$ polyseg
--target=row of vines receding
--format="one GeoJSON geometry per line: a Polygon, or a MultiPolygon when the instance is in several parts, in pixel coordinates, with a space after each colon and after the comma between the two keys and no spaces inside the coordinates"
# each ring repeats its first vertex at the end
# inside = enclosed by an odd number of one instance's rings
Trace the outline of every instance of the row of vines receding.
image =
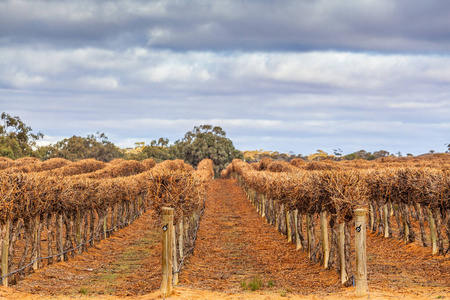
{"type": "Polygon", "coordinates": [[[260,213],[285,234],[301,248],[307,251],[310,258],[315,262],[321,261],[327,268],[335,267],[341,274],[343,283],[347,285],[352,283],[352,261],[350,248],[352,223],[354,219],[354,210],[360,208],[368,209],[369,215],[368,229],[385,237],[395,237],[409,243],[416,242],[426,247],[431,246],[432,254],[447,255],[450,249],[450,156],[443,156],[406,159],[383,159],[376,162],[359,161],[345,162],[305,162],[297,159],[289,163],[264,159],[258,163],[249,164],[236,159],[222,173],[222,177],[236,177],[260,213]],[[322,234],[321,238],[314,240],[316,223],[320,224],[322,234]]]}
{"type": "MultiPolygon", "coordinates": [[[[213,177],[212,161],[208,160],[203,161],[196,170],[179,160],[169,161],[157,164],[151,159],[141,162],[135,161],[115,160],[107,164],[92,159],[75,162],[57,159],[41,162],[31,157],[14,161],[6,159],[0,160],[0,232],[2,283],[13,283],[30,271],[55,262],[66,260],[78,253],[86,251],[100,239],[107,237],[115,231],[129,224],[147,210],[151,209],[158,215],[164,205],[176,208],[175,220],[199,214],[203,208],[207,185],[213,177]]],[[[185,237],[184,248],[189,248],[189,237],[195,234],[192,227],[184,232],[185,237]]]]}

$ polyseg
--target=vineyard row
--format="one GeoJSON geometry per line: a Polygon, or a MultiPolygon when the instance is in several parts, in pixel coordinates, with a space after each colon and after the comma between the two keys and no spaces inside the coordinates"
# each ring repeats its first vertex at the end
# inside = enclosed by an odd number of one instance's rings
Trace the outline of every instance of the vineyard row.
{"type": "Polygon", "coordinates": [[[336,268],[341,275],[341,280],[344,285],[351,285],[353,279],[351,250],[350,246],[354,216],[354,211],[360,207],[369,211],[369,229],[385,237],[396,236],[408,243],[414,242],[419,239],[415,231],[420,230],[421,234],[420,242],[425,246],[431,245],[432,253],[444,255],[448,253],[450,245],[444,246],[450,239],[450,179],[447,171],[437,168],[414,166],[403,166],[371,169],[357,168],[339,168],[332,170],[314,170],[310,171],[305,168],[287,168],[291,171],[263,171],[239,160],[234,160],[222,174],[223,177],[233,176],[237,179],[258,211],[263,216],[280,231],[287,235],[288,241],[295,241],[297,248],[306,250],[310,259],[315,262],[322,261],[324,268],[336,268]],[[320,225],[320,238],[316,242],[315,235],[316,218],[320,225]],[[390,220],[395,217],[396,227],[390,220]],[[305,223],[305,232],[302,230],[305,223]]]}
{"type": "MultiPolygon", "coordinates": [[[[111,163],[96,170],[87,166],[98,162],[79,162],[85,165],[85,170],[92,170],[84,174],[64,171],[65,176],[49,174],[49,171],[39,172],[0,172],[0,223],[2,231],[0,236],[2,281],[4,285],[15,282],[27,273],[42,266],[69,259],[73,255],[87,251],[88,246],[93,246],[98,239],[105,238],[121,227],[127,226],[147,209],[152,209],[159,215],[163,206],[176,207],[175,220],[179,223],[177,234],[178,247],[181,254],[191,248],[200,213],[204,206],[204,200],[208,183],[213,177],[212,160],[203,160],[196,170],[181,161],[166,161],[151,168],[135,168],[128,162],[111,163]],[[109,176],[102,170],[109,170],[109,176]],[[100,169],[102,175],[98,177],[100,169]]],[[[73,168],[76,163],[54,169],[73,168]]]]}

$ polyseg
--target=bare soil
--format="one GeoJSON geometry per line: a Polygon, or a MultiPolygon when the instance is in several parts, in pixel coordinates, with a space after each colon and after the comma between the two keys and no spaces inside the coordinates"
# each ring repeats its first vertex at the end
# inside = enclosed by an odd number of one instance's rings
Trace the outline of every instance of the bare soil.
{"type": "Polygon", "coordinates": [[[152,211],[148,211],[127,227],[120,230],[107,239],[99,242],[85,253],[67,261],[45,267],[19,281],[13,288],[18,291],[42,295],[114,295],[119,296],[140,295],[158,290],[161,271],[160,261],[161,253],[161,236],[159,232],[158,219],[152,211]]]}
{"type": "MultiPolygon", "coordinates": [[[[257,213],[236,181],[222,179],[213,181],[209,189],[206,208],[201,221],[194,253],[187,258],[180,274],[180,283],[171,299],[286,299],[349,299],[354,298],[354,288],[343,288],[339,283],[339,278],[336,270],[325,270],[318,264],[311,263],[304,252],[295,250],[294,244],[290,243],[257,213]],[[261,288],[253,292],[251,284],[261,281],[261,288]]],[[[120,299],[126,297],[134,299],[160,299],[159,286],[161,278],[161,247],[160,220],[149,210],[131,225],[115,233],[112,237],[102,241],[85,253],[65,262],[48,266],[28,276],[10,288],[0,288],[0,299],[66,299],[83,298],[120,299]]],[[[448,257],[430,255],[431,250],[415,244],[406,244],[393,238],[386,239],[369,231],[367,238],[367,250],[370,299],[450,299],[450,261],[448,257]]]]}
{"type": "Polygon", "coordinates": [[[332,270],[324,270],[320,265],[311,263],[305,255],[295,250],[295,244],[287,243],[285,237],[279,233],[260,216],[251,205],[242,189],[232,180],[216,180],[212,185],[209,192],[210,197],[207,202],[205,211],[198,234],[194,255],[188,259],[180,278],[182,284],[190,287],[235,293],[243,290],[243,285],[247,286],[254,281],[261,280],[262,288],[268,290],[282,290],[306,295],[311,293],[324,294],[335,293],[340,290],[338,274],[332,270]]]}

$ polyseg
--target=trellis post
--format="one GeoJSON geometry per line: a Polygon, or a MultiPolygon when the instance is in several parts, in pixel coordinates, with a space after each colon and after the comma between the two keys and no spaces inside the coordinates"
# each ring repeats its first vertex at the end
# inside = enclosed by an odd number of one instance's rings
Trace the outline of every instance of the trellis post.
{"type": "Polygon", "coordinates": [[[295,232],[296,246],[296,250],[298,250],[302,248],[302,246],[300,240],[300,236],[298,230],[299,230],[298,225],[298,209],[295,209],[294,214],[294,222],[295,232]]]}
{"type": "Polygon", "coordinates": [[[355,241],[356,270],[355,274],[356,292],[356,296],[365,296],[367,293],[367,275],[366,252],[366,209],[354,209],[355,217],[355,241]]]}
{"type": "Polygon", "coordinates": [[[8,265],[9,249],[10,229],[10,219],[8,218],[3,226],[2,231],[4,232],[4,236],[2,242],[2,259],[1,263],[2,269],[3,286],[7,287],[8,285],[8,277],[5,276],[8,274],[8,265]]]}
{"type": "Polygon", "coordinates": [[[389,213],[388,207],[388,203],[387,203],[383,205],[383,211],[384,233],[384,237],[387,238],[389,237],[389,224],[388,220],[390,216],[389,213]]]}
{"type": "Polygon", "coordinates": [[[37,270],[40,266],[40,260],[39,262],[40,256],[40,215],[36,215],[35,217],[34,228],[34,235],[33,233],[34,241],[33,240],[34,248],[34,255],[32,256],[32,260],[34,261],[32,266],[33,270],[37,270]]]}
{"type": "Polygon", "coordinates": [[[436,228],[435,220],[432,213],[431,208],[429,208],[428,211],[428,218],[430,230],[431,237],[432,255],[434,255],[438,253],[437,243],[437,239],[436,228]]]}
{"type": "Polygon", "coordinates": [[[345,258],[345,221],[340,221],[342,222],[338,224],[338,239],[339,253],[340,271],[341,283],[344,284],[348,279],[348,274],[346,269],[345,258]]]}
{"type": "Polygon", "coordinates": [[[57,217],[58,219],[58,225],[57,223],[58,230],[58,234],[57,238],[58,244],[58,249],[60,260],[60,261],[64,261],[64,252],[63,233],[63,214],[64,213],[60,212],[57,217]]]}
{"type": "Polygon", "coordinates": [[[323,266],[326,270],[328,267],[330,249],[329,248],[328,233],[327,214],[325,210],[320,211],[321,232],[322,241],[323,259],[323,266]]]}
{"type": "Polygon", "coordinates": [[[173,230],[173,208],[163,207],[162,210],[162,217],[163,233],[162,244],[163,248],[162,259],[162,275],[161,292],[164,297],[169,297],[172,292],[172,283],[173,277],[172,273],[173,267],[173,230]]]}
{"type": "Polygon", "coordinates": [[[289,209],[286,204],[285,213],[286,228],[287,240],[288,242],[292,242],[292,232],[290,218],[290,213],[289,209]]]}

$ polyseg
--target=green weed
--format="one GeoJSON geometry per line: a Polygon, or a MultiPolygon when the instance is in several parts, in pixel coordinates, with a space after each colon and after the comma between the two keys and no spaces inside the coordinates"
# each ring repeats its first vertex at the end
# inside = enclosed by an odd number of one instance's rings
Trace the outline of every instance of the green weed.
{"type": "Polygon", "coordinates": [[[247,289],[247,285],[245,281],[242,281],[240,284],[241,288],[243,289],[247,289]]]}
{"type": "Polygon", "coordinates": [[[254,276],[251,281],[248,283],[248,287],[251,288],[252,291],[255,291],[261,289],[262,285],[262,279],[258,276],[254,276]]]}

